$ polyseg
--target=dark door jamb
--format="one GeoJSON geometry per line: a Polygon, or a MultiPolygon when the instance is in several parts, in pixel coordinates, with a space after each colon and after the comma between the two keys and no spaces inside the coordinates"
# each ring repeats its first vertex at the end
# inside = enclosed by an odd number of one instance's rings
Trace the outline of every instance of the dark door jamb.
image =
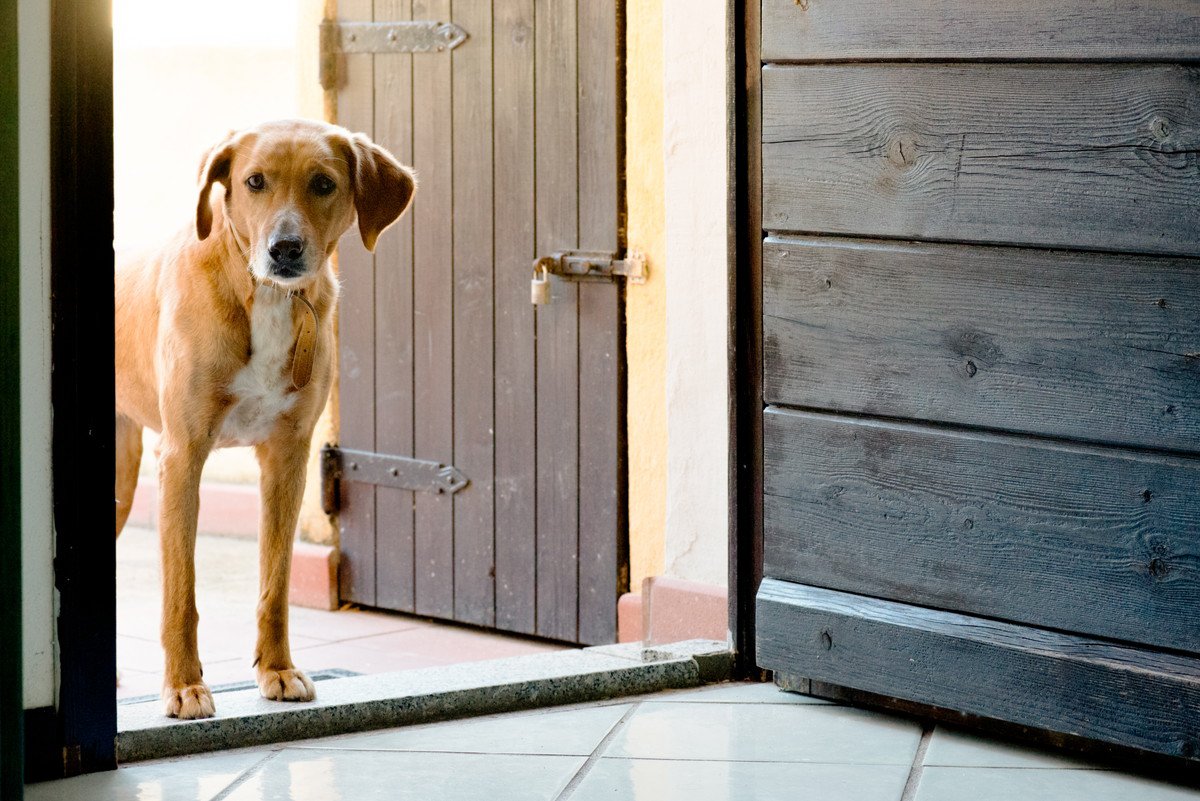
{"type": "Polygon", "coordinates": [[[26,780],[41,780],[115,768],[116,698],[115,540],[111,536],[114,476],[113,197],[112,35],[110,5],[106,0],[54,0],[51,11],[51,269],[53,447],[53,513],[56,538],[54,574],[59,597],[58,636],[60,674],[57,709],[50,724],[26,727],[26,780]]]}
{"type": "Polygon", "coordinates": [[[0,395],[0,641],[6,644],[0,651],[0,798],[20,798],[22,791],[23,696],[22,681],[22,636],[20,460],[20,328],[19,305],[20,259],[19,255],[18,50],[17,2],[7,2],[0,6],[0,381],[5,389],[0,395]]]}
{"type": "Polygon", "coordinates": [[[735,144],[730,162],[730,263],[729,278],[730,308],[730,469],[729,602],[730,626],[734,638],[735,674],[740,677],[760,678],[755,655],[755,595],[762,576],[762,489],[761,196],[761,172],[758,149],[760,60],[759,55],[759,6],[756,0],[731,0],[730,33],[731,135],[735,144]]]}

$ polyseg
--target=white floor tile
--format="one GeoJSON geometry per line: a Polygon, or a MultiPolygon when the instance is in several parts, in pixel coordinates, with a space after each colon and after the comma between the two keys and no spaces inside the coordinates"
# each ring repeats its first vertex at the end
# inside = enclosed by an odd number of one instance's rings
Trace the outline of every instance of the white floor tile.
{"type": "Polygon", "coordinates": [[[325,749],[375,750],[548,755],[590,755],[628,710],[627,704],[562,711],[509,714],[464,721],[456,721],[320,740],[301,746],[325,749]]]}
{"type": "Polygon", "coordinates": [[[1082,801],[1197,801],[1200,797],[1199,791],[1121,773],[1087,770],[939,767],[928,767],[923,771],[915,801],[1082,801]]]}
{"type": "Polygon", "coordinates": [[[571,801],[780,801],[899,801],[908,775],[908,767],[876,765],[818,765],[790,763],[709,762],[603,759],[596,764],[571,797],[571,801]]]}
{"type": "Polygon", "coordinates": [[[673,692],[654,699],[664,702],[727,703],[788,704],[831,704],[826,700],[781,690],[772,683],[754,683],[736,682],[690,690],[673,692]]]}
{"type": "Polygon", "coordinates": [[[585,761],[582,757],[493,755],[288,749],[266,763],[263,768],[228,795],[226,801],[553,801],[585,761]]]}
{"type": "Polygon", "coordinates": [[[910,765],[920,739],[920,728],[914,723],[870,712],[836,706],[796,704],[643,703],[610,744],[603,756],[660,759],[733,760],[910,765]]]}
{"type": "Polygon", "coordinates": [[[26,801],[210,801],[242,774],[268,756],[270,752],[263,750],[191,757],[175,760],[136,764],[111,771],[61,780],[27,785],[25,792],[26,801]]]}
{"type": "Polygon", "coordinates": [[[1025,768],[1070,768],[1085,769],[1098,767],[1079,758],[1063,755],[1050,751],[1016,745],[961,732],[953,731],[938,727],[932,735],[924,762],[925,766],[1025,768]]]}

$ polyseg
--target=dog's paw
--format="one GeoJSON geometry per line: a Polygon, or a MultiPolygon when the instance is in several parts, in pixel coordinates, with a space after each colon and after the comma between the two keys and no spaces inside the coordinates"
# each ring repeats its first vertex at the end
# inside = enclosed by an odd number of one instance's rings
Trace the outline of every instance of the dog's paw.
{"type": "Polygon", "coordinates": [[[302,671],[294,668],[281,670],[259,669],[257,676],[257,682],[262,696],[270,700],[287,701],[310,701],[315,699],[315,689],[313,684],[302,671]]]}
{"type": "Polygon", "coordinates": [[[164,703],[164,711],[167,716],[182,719],[197,719],[215,716],[215,706],[211,691],[207,685],[202,682],[175,687],[165,687],[162,693],[162,699],[164,703]]]}

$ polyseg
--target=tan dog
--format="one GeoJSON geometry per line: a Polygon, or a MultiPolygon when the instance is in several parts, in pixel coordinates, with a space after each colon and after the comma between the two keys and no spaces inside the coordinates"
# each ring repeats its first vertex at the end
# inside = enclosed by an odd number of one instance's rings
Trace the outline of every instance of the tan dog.
{"type": "Polygon", "coordinates": [[[117,267],[116,278],[116,529],[118,536],[128,516],[137,481],[143,427],[159,431],[159,515],[163,584],[162,642],[166,656],[163,695],[166,715],[182,718],[205,718],[215,714],[212,694],[204,682],[197,646],[194,557],[201,470],[213,447],[254,445],[261,470],[260,591],[254,664],[261,695],[273,700],[311,700],[316,696],[311,681],[293,665],[288,640],[288,589],[293,535],[297,522],[312,431],[329,394],[334,343],[332,321],[338,290],[328,260],[338,240],[357,217],[362,241],[371,250],[379,234],[405,211],[416,189],[413,174],[363,135],[314,121],[282,121],[235,133],[212,149],[202,165],[195,223],[157,251],[117,267]]]}

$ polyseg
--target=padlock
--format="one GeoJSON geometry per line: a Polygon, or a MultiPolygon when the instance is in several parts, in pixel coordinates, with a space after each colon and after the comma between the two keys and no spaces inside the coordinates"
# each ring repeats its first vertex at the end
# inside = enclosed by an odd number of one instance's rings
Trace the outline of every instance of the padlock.
{"type": "Polygon", "coordinates": [[[544,305],[549,303],[551,298],[551,290],[548,272],[543,265],[535,271],[535,274],[531,282],[531,302],[535,305],[544,305]]]}

